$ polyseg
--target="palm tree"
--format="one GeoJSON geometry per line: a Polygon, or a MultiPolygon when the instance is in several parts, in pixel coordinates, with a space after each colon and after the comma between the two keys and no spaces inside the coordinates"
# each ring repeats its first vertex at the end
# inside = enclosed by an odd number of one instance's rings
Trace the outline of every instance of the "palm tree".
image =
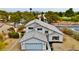
{"type": "Polygon", "coordinates": [[[30,13],[32,10],[32,8],[30,8],[30,13]]]}

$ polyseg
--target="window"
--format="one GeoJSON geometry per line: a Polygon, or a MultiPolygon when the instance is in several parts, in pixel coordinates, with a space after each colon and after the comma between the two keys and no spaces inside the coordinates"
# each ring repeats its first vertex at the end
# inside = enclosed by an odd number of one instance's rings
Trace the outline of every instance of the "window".
{"type": "Polygon", "coordinates": [[[37,28],[37,30],[42,30],[42,28],[37,28]]]}
{"type": "Polygon", "coordinates": [[[33,27],[28,27],[28,29],[33,29],[33,27]]]}
{"type": "Polygon", "coordinates": [[[54,36],[53,35],[52,40],[59,40],[59,36],[54,36]]]}
{"type": "Polygon", "coordinates": [[[48,33],[48,31],[45,31],[45,33],[48,33]]]}

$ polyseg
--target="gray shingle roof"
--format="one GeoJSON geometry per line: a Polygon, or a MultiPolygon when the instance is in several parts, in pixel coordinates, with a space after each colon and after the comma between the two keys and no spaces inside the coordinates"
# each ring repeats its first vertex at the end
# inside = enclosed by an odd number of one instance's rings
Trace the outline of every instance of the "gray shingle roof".
{"type": "Polygon", "coordinates": [[[27,26],[35,22],[35,23],[39,23],[38,24],[51,30],[57,32],[61,34],[63,34],[59,29],[52,25],[44,22],[37,19],[36,19],[34,20],[33,20],[27,23],[26,26],[27,26]]]}
{"type": "Polygon", "coordinates": [[[39,32],[32,30],[34,31],[26,32],[25,34],[20,41],[21,42],[25,40],[27,40],[31,38],[36,38],[43,41],[47,42],[47,39],[45,34],[39,32]]]}

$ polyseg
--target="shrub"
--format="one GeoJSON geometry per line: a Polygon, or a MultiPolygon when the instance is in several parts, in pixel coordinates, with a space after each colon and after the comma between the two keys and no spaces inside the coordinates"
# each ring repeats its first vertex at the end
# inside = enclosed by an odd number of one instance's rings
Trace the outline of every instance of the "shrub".
{"type": "Polygon", "coordinates": [[[0,34],[0,41],[3,41],[3,36],[4,35],[0,34]]]}
{"type": "Polygon", "coordinates": [[[2,50],[5,46],[5,44],[4,43],[0,41],[0,50],[2,50]]]}
{"type": "Polygon", "coordinates": [[[20,32],[24,30],[22,29],[26,28],[24,26],[20,26],[18,29],[19,32],[20,30],[20,32]]]}
{"type": "Polygon", "coordinates": [[[15,32],[9,32],[8,34],[10,38],[19,38],[19,33],[15,32]]]}
{"type": "Polygon", "coordinates": [[[62,31],[66,34],[69,35],[75,39],[79,41],[79,33],[66,28],[62,31]]]}
{"type": "Polygon", "coordinates": [[[12,27],[7,30],[11,31],[15,31],[13,27],[12,27]]]}
{"type": "Polygon", "coordinates": [[[79,41],[79,32],[78,34],[77,32],[73,34],[73,37],[77,40],[79,41]]]}
{"type": "Polygon", "coordinates": [[[5,43],[5,45],[8,45],[8,43],[5,43]]]}
{"type": "Polygon", "coordinates": [[[73,35],[73,31],[69,29],[65,28],[62,30],[65,34],[72,35],[73,35]]]}
{"type": "Polygon", "coordinates": [[[23,32],[25,31],[21,32],[21,38],[23,36],[25,32],[23,32]]]}

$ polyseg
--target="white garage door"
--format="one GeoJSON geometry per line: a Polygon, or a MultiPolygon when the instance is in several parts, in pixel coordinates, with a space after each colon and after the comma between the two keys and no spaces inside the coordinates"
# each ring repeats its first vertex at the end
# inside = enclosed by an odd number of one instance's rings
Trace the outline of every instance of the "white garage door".
{"type": "Polygon", "coordinates": [[[25,46],[26,50],[37,51],[43,50],[42,49],[42,44],[40,43],[26,43],[25,46]]]}

